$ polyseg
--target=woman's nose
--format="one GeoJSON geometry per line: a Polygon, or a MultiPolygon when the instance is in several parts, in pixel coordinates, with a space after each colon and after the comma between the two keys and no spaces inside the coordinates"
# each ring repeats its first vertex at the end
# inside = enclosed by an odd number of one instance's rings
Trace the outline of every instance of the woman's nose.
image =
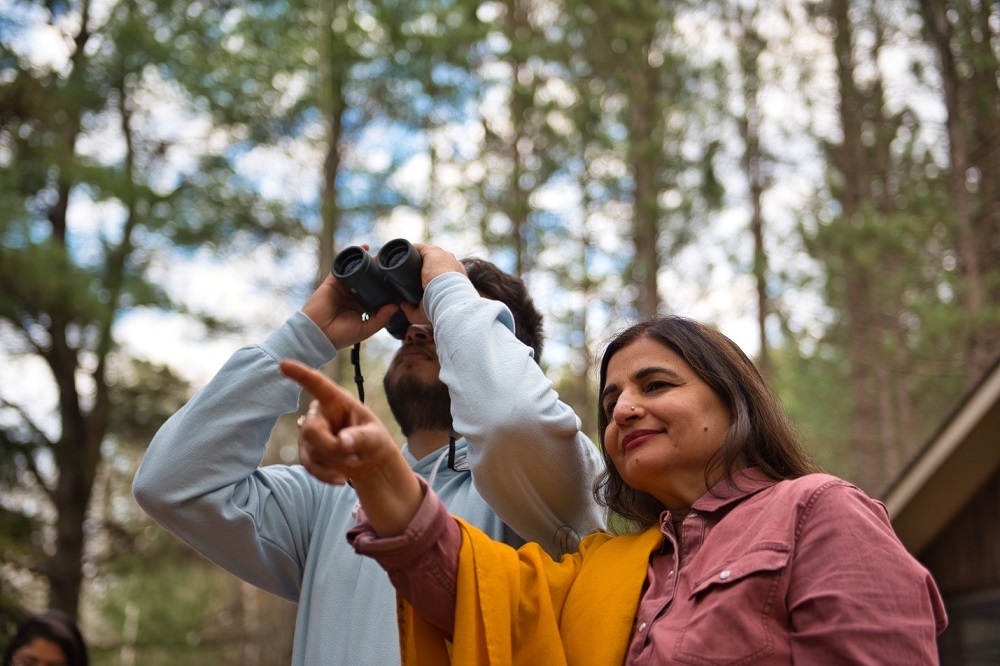
{"type": "Polygon", "coordinates": [[[632,400],[622,395],[617,401],[614,408],[613,413],[614,420],[618,423],[622,423],[634,417],[637,418],[641,415],[641,406],[632,400]]]}

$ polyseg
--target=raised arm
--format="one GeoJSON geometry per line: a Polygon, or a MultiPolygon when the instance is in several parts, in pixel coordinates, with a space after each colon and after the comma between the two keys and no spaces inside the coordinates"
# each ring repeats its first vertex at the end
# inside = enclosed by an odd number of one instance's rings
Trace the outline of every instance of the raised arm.
{"type": "Polygon", "coordinates": [[[317,368],[335,357],[335,349],[371,335],[386,323],[396,307],[387,306],[365,321],[356,302],[332,276],[319,287],[303,308],[260,344],[245,346],[233,355],[210,382],[164,424],[156,434],[133,481],[133,493],[138,503],[152,518],[214,562],[255,585],[287,599],[297,602],[316,511],[325,487],[301,467],[280,465],[260,467],[271,431],[281,414],[297,410],[300,387],[280,374],[278,362],[288,357],[317,368]]]}
{"type": "Polygon", "coordinates": [[[303,563],[298,553],[304,552],[307,529],[320,485],[302,469],[280,466],[259,469],[271,431],[282,413],[297,410],[300,388],[278,372],[279,359],[291,355],[310,365],[322,365],[335,354],[327,338],[299,312],[261,344],[246,346],[235,353],[207,385],[158,430],[133,481],[133,495],[148,515],[212,561],[268,591],[293,601],[298,598],[303,563]],[[289,522],[286,517],[295,515],[297,522],[289,522]]]}
{"type": "Polygon", "coordinates": [[[596,447],[581,430],[581,422],[573,410],[562,400],[534,358],[532,350],[515,337],[512,314],[502,302],[480,297],[470,280],[457,272],[445,272],[434,278],[426,288],[423,305],[433,325],[441,367],[440,378],[449,388],[455,430],[468,440],[470,468],[478,491],[505,523],[526,540],[539,542],[554,557],[574,547],[576,539],[604,527],[603,513],[593,499],[591,488],[603,465],[596,447]]]}

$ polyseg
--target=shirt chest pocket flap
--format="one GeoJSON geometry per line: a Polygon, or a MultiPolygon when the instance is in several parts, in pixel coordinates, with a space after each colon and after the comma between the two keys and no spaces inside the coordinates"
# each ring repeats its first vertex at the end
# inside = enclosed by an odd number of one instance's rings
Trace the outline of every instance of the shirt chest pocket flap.
{"type": "Polygon", "coordinates": [[[711,558],[694,578],[695,582],[689,598],[691,603],[675,647],[674,661],[701,666],[731,664],[751,664],[775,653],[774,629],[771,625],[780,614],[773,604],[781,604],[775,598],[783,573],[789,562],[791,549],[787,544],[778,542],[751,543],[746,550],[731,551],[721,558],[711,558]]]}
{"type": "Polygon", "coordinates": [[[787,566],[790,556],[790,545],[778,542],[762,542],[754,545],[748,550],[719,564],[711,566],[694,584],[691,594],[692,599],[718,586],[730,586],[750,576],[758,574],[777,573],[787,566]]]}

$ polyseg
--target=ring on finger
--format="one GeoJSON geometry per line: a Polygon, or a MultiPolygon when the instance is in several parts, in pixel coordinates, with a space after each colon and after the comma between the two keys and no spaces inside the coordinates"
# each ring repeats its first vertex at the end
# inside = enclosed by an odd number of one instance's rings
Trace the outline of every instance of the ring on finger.
{"type": "Polygon", "coordinates": [[[320,413],[319,405],[312,404],[307,410],[307,411],[299,416],[296,421],[296,425],[300,428],[304,425],[305,422],[308,417],[316,415],[320,413]]]}

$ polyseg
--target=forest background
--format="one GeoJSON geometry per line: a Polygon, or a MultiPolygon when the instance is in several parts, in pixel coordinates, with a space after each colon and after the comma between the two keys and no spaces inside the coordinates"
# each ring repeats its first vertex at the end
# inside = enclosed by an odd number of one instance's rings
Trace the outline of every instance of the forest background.
{"type": "MultiPolygon", "coordinates": [[[[720,327],[753,355],[823,465],[879,496],[1000,352],[1000,2],[985,0],[774,0],[770,1],[374,0],[252,2],[151,0],[5,0],[0,15],[0,631],[28,611],[51,605],[80,616],[98,664],[288,664],[295,608],[223,574],[145,518],[130,497],[131,478],[154,431],[241,345],[259,340],[303,302],[340,247],[402,236],[485,257],[524,277],[547,315],[546,371],[594,435],[594,363],[604,341],[621,326],[656,311],[692,316],[720,327]]],[[[381,333],[363,347],[367,377],[379,377],[395,341],[381,333]]],[[[294,435],[284,418],[275,431],[267,462],[294,463],[294,435]]],[[[350,386],[349,371],[334,362],[329,371],[350,386]]]]}

